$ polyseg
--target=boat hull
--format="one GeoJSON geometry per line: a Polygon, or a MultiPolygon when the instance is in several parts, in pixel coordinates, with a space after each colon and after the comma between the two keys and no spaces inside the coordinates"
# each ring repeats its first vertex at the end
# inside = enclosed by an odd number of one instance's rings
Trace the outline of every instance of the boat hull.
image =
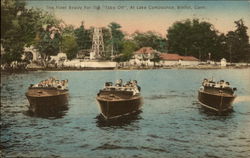
{"type": "Polygon", "coordinates": [[[198,99],[202,106],[206,108],[210,109],[217,112],[223,112],[227,111],[232,110],[233,107],[232,104],[235,98],[235,96],[233,95],[224,94],[222,93],[218,94],[214,94],[206,92],[199,90],[198,93],[198,99]]]}
{"type": "Polygon", "coordinates": [[[29,110],[32,112],[37,113],[54,113],[63,109],[67,108],[68,102],[68,91],[66,90],[60,90],[60,91],[52,89],[33,89],[27,91],[26,96],[30,104],[29,106],[29,110]]]}
{"type": "Polygon", "coordinates": [[[108,99],[105,99],[101,97],[97,96],[97,101],[98,101],[101,113],[105,119],[110,119],[117,118],[122,116],[131,114],[136,112],[141,109],[142,103],[142,98],[139,96],[133,97],[129,99],[121,99],[117,100],[117,99],[112,100],[108,99]]]}

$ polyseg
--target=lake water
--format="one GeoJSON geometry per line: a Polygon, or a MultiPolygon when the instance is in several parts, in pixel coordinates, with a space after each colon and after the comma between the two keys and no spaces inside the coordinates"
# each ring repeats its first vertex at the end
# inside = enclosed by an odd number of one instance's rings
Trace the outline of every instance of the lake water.
{"type": "Polygon", "coordinates": [[[0,148],[6,156],[14,157],[19,156],[28,157],[86,157],[90,158],[95,157],[151,157],[208,157],[233,158],[250,157],[250,69],[231,69],[209,70],[164,69],[162,70],[146,70],[124,71],[119,70],[87,71],[33,72],[18,74],[2,74],[1,79],[1,143],[0,148]],[[95,97],[106,81],[114,81],[121,78],[123,81],[136,79],[141,87],[141,91],[144,101],[142,111],[138,114],[114,121],[108,122],[101,120],[98,116],[100,112],[95,97]],[[61,79],[69,79],[69,102],[68,109],[53,116],[39,116],[31,115],[27,112],[29,103],[25,96],[28,87],[32,82],[33,84],[52,76],[61,79]],[[209,78],[213,76],[217,80],[223,79],[230,82],[233,87],[237,87],[237,93],[238,97],[234,103],[234,111],[224,116],[218,116],[204,111],[197,101],[197,90],[201,85],[202,78],[209,78]]]}

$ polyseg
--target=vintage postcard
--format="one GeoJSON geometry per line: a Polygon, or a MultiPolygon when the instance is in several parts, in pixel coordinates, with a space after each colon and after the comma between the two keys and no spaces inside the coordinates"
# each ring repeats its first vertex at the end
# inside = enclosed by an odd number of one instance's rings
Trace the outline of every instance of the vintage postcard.
{"type": "Polygon", "coordinates": [[[1,56],[0,157],[35,157],[90,158],[131,158],[151,158],[180,157],[189,158],[212,157],[230,157],[245,158],[250,156],[250,80],[250,46],[249,42],[250,28],[250,2],[246,0],[209,1],[197,0],[176,1],[170,0],[47,0],[1,0],[1,56]]]}

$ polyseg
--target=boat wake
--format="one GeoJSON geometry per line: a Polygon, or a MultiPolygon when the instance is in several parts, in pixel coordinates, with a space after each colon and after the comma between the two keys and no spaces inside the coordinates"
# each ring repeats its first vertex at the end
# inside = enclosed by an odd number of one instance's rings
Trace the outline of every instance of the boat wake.
{"type": "Polygon", "coordinates": [[[114,119],[106,120],[101,114],[96,117],[97,128],[98,127],[118,127],[118,126],[120,127],[130,125],[132,123],[137,121],[141,119],[140,113],[143,111],[140,110],[135,113],[131,114],[121,117],[114,119]]]}
{"type": "Polygon", "coordinates": [[[234,102],[236,103],[243,102],[250,102],[250,96],[238,96],[236,97],[234,102]]]}
{"type": "Polygon", "coordinates": [[[190,96],[183,94],[179,95],[181,94],[171,94],[167,95],[159,94],[158,95],[154,95],[146,97],[144,98],[147,99],[152,100],[165,99],[169,99],[179,97],[185,97],[183,98],[188,97],[190,96]]]}

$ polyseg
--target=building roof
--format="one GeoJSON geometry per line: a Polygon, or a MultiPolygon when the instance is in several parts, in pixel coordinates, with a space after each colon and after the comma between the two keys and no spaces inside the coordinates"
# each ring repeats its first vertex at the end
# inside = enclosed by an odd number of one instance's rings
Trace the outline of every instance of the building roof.
{"type": "Polygon", "coordinates": [[[179,60],[188,61],[198,61],[198,59],[192,56],[181,56],[177,54],[166,53],[162,53],[161,52],[160,57],[162,60],[177,61],[179,60]]]}
{"type": "Polygon", "coordinates": [[[181,60],[188,61],[200,61],[198,59],[192,56],[181,56],[181,60]]]}
{"type": "Polygon", "coordinates": [[[158,52],[151,47],[143,47],[141,48],[134,53],[137,54],[152,54],[158,52]]]}
{"type": "Polygon", "coordinates": [[[166,60],[177,61],[181,59],[181,56],[177,54],[163,53],[162,54],[161,52],[160,57],[162,60],[166,60]]]}

